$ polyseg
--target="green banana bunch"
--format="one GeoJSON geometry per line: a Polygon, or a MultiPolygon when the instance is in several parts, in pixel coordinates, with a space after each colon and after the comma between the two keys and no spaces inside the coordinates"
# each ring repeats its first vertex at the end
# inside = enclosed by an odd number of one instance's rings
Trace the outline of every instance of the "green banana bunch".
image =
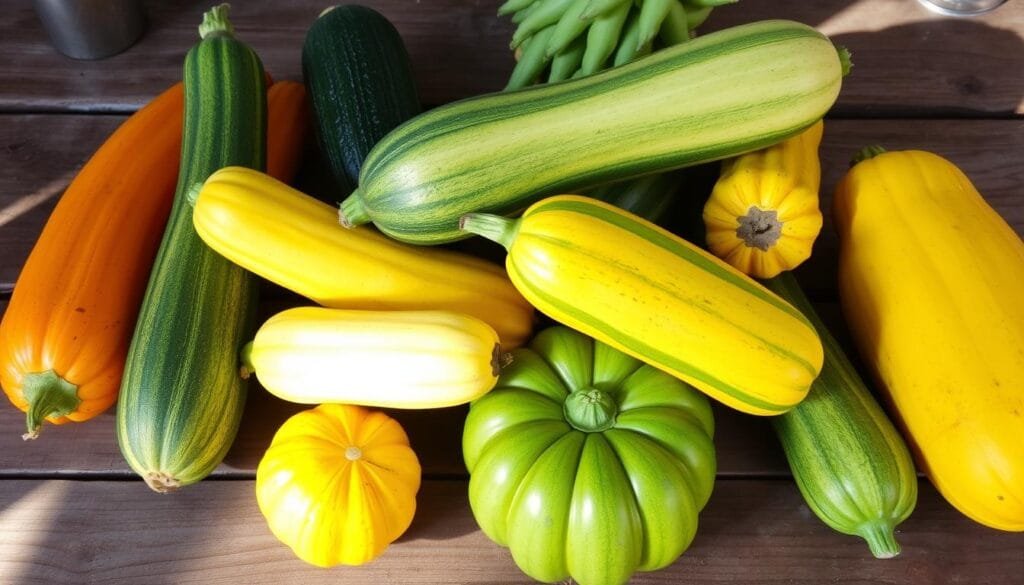
{"type": "Polygon", "coordinates": [[[713,7],[731,3],[737,0],[507,0],[498,10],[498,15],[509,15],[517,26],[510,47],[516,51],[517,61],[506,90],[519,89],[540,81],[553,82],[590,75],[606,68],[623,64],[659,48],[684,42],[692,38],[694,29],[705,21],[713,7]]]}

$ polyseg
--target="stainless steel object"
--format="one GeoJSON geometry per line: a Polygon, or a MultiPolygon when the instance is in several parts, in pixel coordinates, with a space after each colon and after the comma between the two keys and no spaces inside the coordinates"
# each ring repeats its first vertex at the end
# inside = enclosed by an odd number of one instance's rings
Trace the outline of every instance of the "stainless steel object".
{"type": "Polygon", "coordinates": [[[35,10],[55,47],[63,54],[76,59],[99,59],[113,55],[127,49],[142,35],[145,23],[141,0],[34,0],[35,10]]]}
{"type": "Polygon", "coordinates": [[[920,0],[926,7],[942,14],[957,16],[970,16],[984,13],[993,10],[1008,0],[920,0]]]}

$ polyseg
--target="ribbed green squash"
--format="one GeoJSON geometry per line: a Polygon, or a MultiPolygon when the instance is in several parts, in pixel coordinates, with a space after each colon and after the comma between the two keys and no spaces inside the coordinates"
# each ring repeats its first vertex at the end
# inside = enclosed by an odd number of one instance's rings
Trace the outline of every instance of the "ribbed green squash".
{"type": "Polygon", "coordinates": [[[397,30],[385,17],[370,8],[358,5],[342,5],[326,9],[307,31],[302,53],[303,76],[311,101],[320,148],[331,168],[337,187],[342,194],[348,194],[357,183],[362,164],[372,147],[386,134],[421,111],[408,54],[397,30]]]}
{"type": "Polygon", "coordinates": [[[251,336],[256,296],[255,280],[250,274],[208,248],[195,233],[187,192],[222,166],[237,165],[263,170],[265,163],[266,98],[262,63],[249,47],[233,38],[224,7],[208,11],[200,28],[202,40],[187,53],[184,66],[185,116],[181,170],[171,214],[150,278],[127,359],[117,411],[117,435],[121,450],[132,469],[142,476],[153,490],[164,492],[199,481],[219,465],[235,437],[244,406],[246,386],[239,374],[239,350],[251,336]]]}
{"type": "Polygon", "coordinates": [[[527,348],[513,350],[511,364],[502,371],[496,388],[471,405],[463,433],[463,455],[470,474],[469,497],[472,512],[484,533],[500,545],[509,547],[514,561],[530,577],[547,582],[572,580],[583,585],[624,584],[635,571],[650,571],[672,564],[691,542],[697,529],[697,515],[711,496],[716,466],[712,437],[714,424],[708,400],[686,383],[566,327],[556,326],[539,333],[527,348]]]}
{"type": "Polygon", "coordinates": [[[358,189],[341,204],[342,224],[353,225],[372,222],[389,236],[415,244],[438,244],[466,237],[458,229],[458,219],[468,212],[515,213],[546,195],[576,191],[595,185],[733,156],[781,141],[820,119],[836,100],[847,61],[829,40],[811,27],[790,21],[765,21],[716,32],[584,79],[471,98],[426,112],[392,131],[371,151],[361,171],[358,189]]]}
{"type": "Polygon", "coordinates": [[[825,351],[824,364],[807,397],[791,410],[771,420],[781,442],[798,486],[811,510],[825,523],[841,533],[860,536],[866,540],[873,555],[879,558],[889,558],[899,554],[900,548],[894,537],[894,527],[911,515],[916,503],[918,485],[913,462],[906,444],[873,397],[841,348],[817,315],[790,272],[782,274],[764,283],[771,290],[803,312],[817,329],[825,351]]]}

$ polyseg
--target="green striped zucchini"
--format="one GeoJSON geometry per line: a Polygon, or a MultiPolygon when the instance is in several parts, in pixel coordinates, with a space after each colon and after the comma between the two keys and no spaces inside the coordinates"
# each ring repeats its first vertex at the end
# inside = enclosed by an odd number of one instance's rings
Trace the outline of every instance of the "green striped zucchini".
{"type": "Polygon", "coordinates": [[[825,358],[821,373],[815,381],[807,398],[788,412],[771,420],[781,442],[797,484],[809,507],[823,522],[840,533],[864,537],[874,557],[889,558],[898,555],[900,548],[894,537],[894,527],[911,515],[916,503],[918,484],[912,459],[906,444],[873,397],[841,348],[817,315],[791,273],[785,272],[765,283],[767,287],[802,311],[815,326],[824,346],[825,358]]]}
{"type": "Polygon", "coordinates": [[[789,21],[765,21],[716,32],[584,79],[471,98],[424,113],[391,132],[371,151],[361,171],[358,189],[341,204],[341,222],[347,226],[371,222],[390,236],[413,244],[439,244],[466,237],[458,229],[458,219],[468,211],[511,215],[544,196],[738,155],[781,141],[819,120],[836,100],[847,61],[827,38],[809,26],[789,21]]]}
{"type": "Polygon", "coordinates": [[[823,357],[821,344],[812,325],[801,313],[767,289],[714,256],[651,223],[607,203],[575,195],[549,197],[530,206],[519,220],[488,214],[467,214],[462,220],[463,229],[501,243],[507,250],[506,269],[515,287],[536,309],[557,321],[673,375],[731,407],[756,415],[777,415],[801,402],[820,370],[823,357]]]}
{"type": "Polygon", "coordinates": [[[303,78],[308,90],[315,120],[319,145],[332,171],[337,188],[344,193],[350,192],[357,183],[361,166],[369,151],[385,134],[420,112],[421,108],[407,52],[398,31],[385,17],[368,7],[357,5],[343,5],[326,9],[307,31],[302,52],[303,78]]]}
{"type": "Polygon", "coordinates": [[[183,149],[177,190],[168,224],[150,278],[129,351],[117,411],[117,435],[121,450],[132,469],[142,476],[153,490],[164,492],[199,481],[220,463],[234,439],[244,407],[246,387],[239,374],[239,351],[251,335],[255,316],[256,282],[250,274],[207,247],[194,231],[188,191],[222,166],[239,165],[262,170],[265,164],[266,97],[262,64],[252,49],[232,37],[226,5],[208,11],[200,28],[202,40],[187,53],[184,66],[185,110],[183,149]]]}

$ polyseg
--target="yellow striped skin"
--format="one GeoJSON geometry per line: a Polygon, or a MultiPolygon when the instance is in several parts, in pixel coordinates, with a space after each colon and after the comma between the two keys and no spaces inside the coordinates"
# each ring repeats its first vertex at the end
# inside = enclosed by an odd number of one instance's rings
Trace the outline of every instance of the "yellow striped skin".
{"type": "MultiPolygon", "coordinates": [[[[730,407],[756,415],[782,414],[803,399],[822,366],[823,350],[816,332],[803,315],[768,290],[720,260],[649,222],[605,203],[578,196],[565,195],[548,198],[532,205],[516,223],[493,216],[482,216],[496,222],[508,222],[507,269],[514,284],[535,307],[556,320],[676,376],[730,407]]],[[[472,214],[463,221],[466,228],[477,233],[472,214]]]]}
{"type": "Polygon", "coordinates": [[[819,121],[808,129],[791,138],[765,149],[745,154],[723,163],[722,172],[703,210],[708,250],[746,274],[758,278],[771,278],[786,270],[794,269],[810,257],[813,245],[822,227],[822,215],[819,208],[820,168],[818,149],[823,131],[823,123],[819,121]],[[763,220],[759,226],[754,223],[759,216],[763,220]]]}
{"type": "Polygon", "coordinates": [[[840,239],[839,283],[843,309],[864,361],[875,373],[917,454],[919,464],[946,499],[967,516],[987,526],[1010,531],[1024,531],[1024,317],[1024,244],[1014,230],[986,203],[966,176],[949,161],[926,151],[884,152],[853,167],[837,188],[834,211],[840,239]]]}
{"type": "Polygon", "coordinates": [[[218,171],[207,180],[196,198],[193,219],[195,229],[206,244],[231,261],[275,283],[328,307],[373,310],[446,310],[465,313],[489,323],[498,333],[504,348],[510,349],[522,345],[530,335],[535,311],[514,288],[501,267],[490,262],[453,251],[410,246],[392,240],[365,226],[348,230],[338,227],[336,208],[312,198],[263,173],[240,167],[228,167],[218,171]]]}
{"type": "Polygon", "coordinates": [[[259,463],[256,476],[256,496],[259,507],[274,535],[293,550],[303,561],[321,567],[362,564],[377,557],[409,527],[416,508],[415,497],[421,483],[421,467],[404,431],[397,422],[384,414],[355,406],[326,404],[291,416],[276,433],[271,445],[259,463]]]}
{"type": "Polygon", "coordinates": [[[490,326],[470,316],[442,311],[364,311],[301,307],[281,312],[266,321],[243,353],[244,369],[254,371],[259,381],[268,391],[285,400],[301,403],[342,403],[395,408],[438,408],[466,403],[488,392],[496,384],[500,354],[497,336],[490,326]]]}

